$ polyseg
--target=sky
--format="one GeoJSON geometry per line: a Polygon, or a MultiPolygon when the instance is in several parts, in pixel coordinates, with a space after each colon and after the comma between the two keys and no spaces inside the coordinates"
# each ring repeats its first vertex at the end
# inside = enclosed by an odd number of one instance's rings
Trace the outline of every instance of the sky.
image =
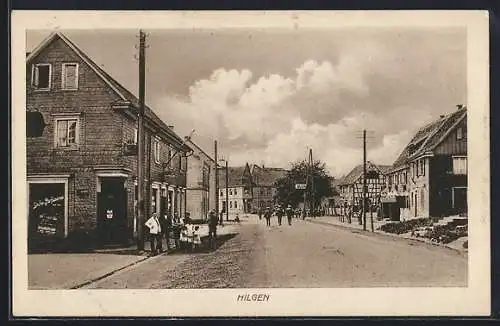
{"type": "MultiPolygon", "coordinates": [[[[208,153],[213,154],[214,140],[218,140],[219,154],[228,160],[231,167],[251,163],[287,168],[293,162],[307,158],[308,150],[312,149],[314,158],[323,161],[332,176],[340,177],[362,162],[362,129],[368,129],[367,159],[376,164],[392,164],[418,128],[456,109],[456,104],[466,104],[466,29],[454,28],[344,28],[317,29],[189,29],[147,30],[146,69],[146,102],[167,125],[172,125],[181,137],[196,129],[192,140],[208,153]]],[[[134,94],[138,95],[138,30],[123,30],[61,31],[108,73],[134,94]]],[[[51,31],[27,31],[27,51],[32,51],[51,31]]]]}

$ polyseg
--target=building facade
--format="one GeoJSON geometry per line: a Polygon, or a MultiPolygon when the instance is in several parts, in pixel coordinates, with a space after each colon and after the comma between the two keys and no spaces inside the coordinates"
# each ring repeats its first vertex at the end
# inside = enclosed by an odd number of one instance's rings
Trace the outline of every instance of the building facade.
{"type": "MultiPolygon", "coordinates": [[[[358,165],[345,176],[338,181],[337,185],[340,199],[338,200],[340,215],[348,215],[351,213],[358,213],[362,211],[363,197],[363,188],[364,184],[363,175],[363,165],[358,165]]],[[[373,212],[378,206],[381,199],[381,194],[386,182],[386,172],[391,166],[377,165],[367,161],[366,168],[366,185],[367,211],[373,212]]]]}
{"type": "Polygon", "coordinates": [[[275,204],[274,197],[276,193],[276,189],[275,182],[286,175],[287,170],[280,168],[275,168],[256,165],[254,164],[251,168],[251,173],[253,181],[252,193],[253,197],[251,208],[251,212],[255,213],[267,207],[273,207],[275,204]]]}
{"type": "Polygon", "coordinates": [[[236,216],[236,214],[251,213],[252,202],[253,198],[252,193],[252,177],[250,168],[247,162],[244,167],[228,167],[226,172],[226,167],[219,167],[219,210],[224,212],[228,209],[229,216],[236,216]],[[226,197],[226,191],[228,194],[226,197]]]}
{"type": "MultiPolygon", "coordinates": [[[[34,249],[50,243],[64,243],[71,237],[84,237],[96,245],[130,242],[137,234],[137,121],[138,99],[104,71],[62,33],[53,33],[26,57],[26,105],[28,128],[32,127],[33,116],[39,117],[43,124],[40,134],[33,137],[32,130],[27,130],[27,167],[29,248],[34,249]]],[[[184,202],[187,162],[185,155],[191,149],[147,106],[145,112],[145,127],[144,188],[146,192],[144,203],[146,217],[155,212],[182,215],[185,211],[184,202]]]]}
{"type": "Polygon", "coordinates": [[[192,219],[196,219],[207,220],[209,211],[216,208],[216,195],[217,195],[215,186],[216,180],[216,164],[215,160],[192,141],[188,139],[187,143],[193,150],[192,155],[188,156],[187,163],[188,161],[186,192],[186,210],[189,212],[192,219]]]}
{"type": "Polygon", "coordinates": [[[449,215],[467,215],[467,106],[459,105],[455,112],[445,115],[423,127],[417,132],[395,162],[392,169],[388,172],[387,186],[383,193],[382,204],[384,216],[397,220],[425,217],[441,217],[449,215]]]}

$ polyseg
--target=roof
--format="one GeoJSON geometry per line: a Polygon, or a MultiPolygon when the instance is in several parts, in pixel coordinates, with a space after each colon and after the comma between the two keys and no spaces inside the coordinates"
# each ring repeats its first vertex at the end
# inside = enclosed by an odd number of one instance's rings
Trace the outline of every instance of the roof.
{"type": "MultiPolygon", "coordinates": [[[[355,183],[363,174],[363,167],[362,163],[351,170],[347,175],[340,179],[337,183],[337,185],[349,185],[355,183]]],[[[379,172],[383,174],[387,173],[392,167],[393,166],[387,165],[377,165],[370,162],[367,162],[367,171],[373,170],[377,170],[379,172]]]]}
{"type": "MultiPolygon", "coordinates": [[[[243,178],[245,170],[245,166],[240,166],[242,167],[228,167],[229,172],[228,175],[228,186],[230,187],[243,186],[243,178]]],[[[227,172],[225,167],[220,167],[219,170],[219,188],[227,187],[226,186],[226,172],[227,172]]]]}
{"type": "MultiPolygon", "coordinates": [[[[55,40],[58,38],[64,41],[88,66],[124,101],[129,102],[137,109],[138,109],[140,105],[138,98],[123,86],[100,67],[91,59],[85,53],[63,34],[60,32],[55,32],[50,35],[31,52],[27,55],[26,62],[28,63],[35,58],[38,54],[55,40]]],[[[178,135],[156,115],[152,109],[145,104],[145,117],[150,120],[159,127],[176,141],[181,144],[184,144],[184,140],[178,135]]],[[[184,147],[189,150],[187,145],[184,147]]]]}
{"type": "Polygon", "coordinates": [[[187,143],[198,150],[206,156],[210,161],[215,162],[215,159],[213,158],[208,154],[199,146],[195,143],[193,142],[191,138],[185,137],[186,143],[187,143]]]}
{"type": "Polygon", "coordinates": [[[282,168],[263,167],[256,165],[252,165],[252,175],[254,183],[258,186],[265,186],[269,187],[274,185],[275,181],[276,181],[286,175],[287,172],[288,171],[282,168]]]}
{"type": "Polygon", "coordinates": [[[431,122],[418,130],[412,139],[404,149],[394,163],[392,169],[395,170],[405,165],[409,161],[428,152],[432,152],[456,126],[461,121],[466,118],[467,112],[466,106],[461,106],[456,111],[431,122]]]}

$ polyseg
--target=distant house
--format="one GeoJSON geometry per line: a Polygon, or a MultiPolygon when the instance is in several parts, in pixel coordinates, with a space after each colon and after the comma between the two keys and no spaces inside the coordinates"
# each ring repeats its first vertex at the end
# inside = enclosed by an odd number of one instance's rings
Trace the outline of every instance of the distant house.
{"type": "Polygon", "coordinates": [[[133,239],[137,234],[137,182],[143,182],[146,192],[143,204],[146,216],[156,212],[162,214],[169,212],[180,216],[185,212],[184,199],[186,168],[186,153],[191,150],[178,135],[157,116],[150,107],[145,107],[145,135],[144,180],[137,180],[137,121],[138,99],[103,70],[63,34],[54,32],[26,57],[27,171],[28,203],[28,246],[29,250],[51,243],[64,243],[74,235],[79,239],[83,236],[95,245],[122,243],[133,239]]]}
{"type": "Polygon", "coordinates": [[[251,213],[252,191],[252,176],[248,162],[245,166],[239,167],[229,167],[227,172],[225,167],[219,167],[219,209],[225,212],[228,208],[229,215],[233,216],[237,214],[247,213],[251,213]],[[228,196],[225,195],[227,191],[228,196]],[[227,176],[227,183],[226,180],[226,174],[227,176]]]}
{"type": "Polygon", "coordinates": [[[264,209],[267,207],[272,207],[274,204],[274,200],[273,200],[276,190],[275,182],[279,179],[286,175],[287,171],[282,168],[266,167],[253,164],[251,168],[251,173],[253,180],[253,185],[252,189],[253,197],[251,208],[251,212],[258,212],[259,208],[264,209]]]}
{"type": "MultiPolygon", "coordinates": [[[[338,181],[338,188],[340,192],[340,198],[339,202],[341,209],[345,209],[345,207],[358,211],[361,209],[363,201],[363,174],[364,170],[363,165],[358,165],[345,176],[338,181]]],[[[367,193],[367,206],[373,211],[379,203],[382,190],[386,183],[386,172],[392,167],[385,165],[376,165],[371,162],[367,162],[366,167],[367,179],[366,177],[367,193]]]]}
{"type": "Polygon", "coordinates": [[[210,209],[216,209],[216,197],[217,193],[216,184],[216,167],[215,160],[195,143],[191,139],[186,142],[193,150],[192,155],[188,156],[187,161],[188,166],[187,169],[186,194],[186,212],[190,213],[191,219],[198,219],[207,220],[210,209]]]}
{"type": "Polygon", "coordinates": [[[437,217],[467,213],[467,106],[459,105],[457,110],[447,115],[443,115],[438,119],[422,127],[417,132],[396,160],[388,173],[387,186],[382,195],[383,215],[396,220],[423,217],[437,217]]]}
{"type": "Polygon", "coordinates": [[[339,214],[341,203],[340,189],[339,188],[340,179],[336,179],[332,177],[330,180],[330,186],[332,191],[332,195],[330,196],[323,197],[321,201],[320,206],[323,210],[326,215],[334,215],[339,214]]]}

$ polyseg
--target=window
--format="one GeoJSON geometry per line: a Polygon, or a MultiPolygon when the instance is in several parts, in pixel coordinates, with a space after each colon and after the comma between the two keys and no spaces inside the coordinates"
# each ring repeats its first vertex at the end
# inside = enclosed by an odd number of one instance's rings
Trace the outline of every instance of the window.
{"type": "Polygon", "coordinates": [[[220,192],[220,196],[224,196],[224,194],[222,190],[220,192]]]}
{"type": "Polygon", "coordinates": [[[160,163],[160,143],[158,139],[154,139],[153,144],[154,158],[156,163],[160,163]]]}
{"type": "Polygon", "coordinates": [[[234,204],[234,208],[238,208],[237,201],[235,201],[234,204]]]}
{"type": "Polygon", "coordinates": [[[78,64],[76,63],[64,63],[62,66],[62,86],[61,86],[63,90],[77,90],[78,88],[78,64]]]}
{"type": "Polygon", "coordinates": [[[460,175],[466,175],[467,173],[467,157],[453,157],[453,174],[460,175]]]}
{"type": "Polygon", "coordinates": [[[425,161],[426,160],[422,159],[418,161],[418,176],[425,176],[425,161]]]}
{"type": "Polygon", "coordinates": [[[232,195],[232,189],[229,189],[229,195],[232,195]]]}
{"type": "Polygon", "coordinates": [[[78,128],[79,130],[79,122],[78,118],[70,118],[64,119],[60,118],[55,120],[56,122],[56,128],[55,137],[56,147],[74,147],[78,145],[79,141],[78,128]]]}
{"type": "Polygon", "coordinates": [[[459,127],[456,132],[456,139],[459,140],[463,139],[463,131],[461,127],[459,127]]]}
{"type": "Polygon", "coordinates": [[[237,189],[234,190],[234,195],[237,195],[237,189]]]}
{"type": "Polygon", "coordinates": [[[51,65],[49,64],[34,64],[32,70],[32,85],[35,89],[40,90],[50,90],[51,86],[51,78],[52,74],[51,69],[51,65]]]}
{"type": "Polygon", "coordinates": [[[229,208],[233,208],[231,207],[233,206],[231,200],[229,203],[229,208]]]}
{"type": "Polygon", "coordinates": [[[138,140],[138,129],[136,128],[134,128],[134,133],[133,138],[134,144],[137,144],[138,140]]]}

